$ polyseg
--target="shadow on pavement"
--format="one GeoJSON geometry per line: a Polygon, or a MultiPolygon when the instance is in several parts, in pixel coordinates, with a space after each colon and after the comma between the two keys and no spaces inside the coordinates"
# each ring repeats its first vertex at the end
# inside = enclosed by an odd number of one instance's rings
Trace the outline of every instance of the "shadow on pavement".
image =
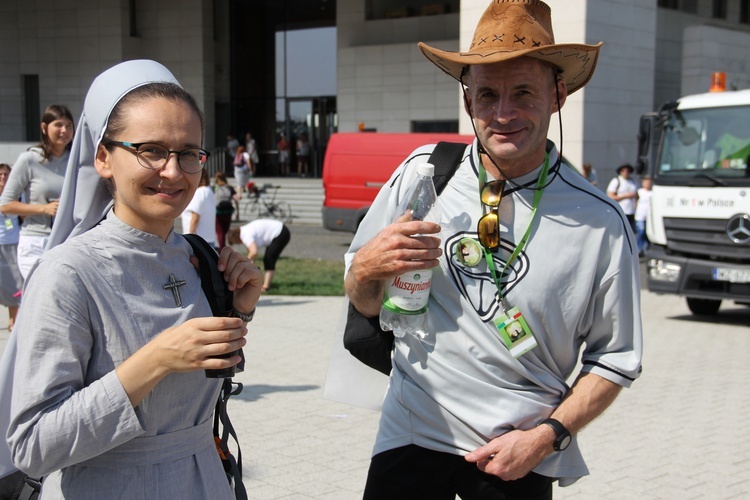
{"type": "Polygon", "coordinates": [[[320,389],[320,386],[314,385],[293,385],[287,386],[262,384],[254,385],[249,385],[245,384],[241,393],[235,397],[242,400],[250,402],[256,401],[261,399],[267,394],[286,392],[300,392],[311,391],[320,389]]]}

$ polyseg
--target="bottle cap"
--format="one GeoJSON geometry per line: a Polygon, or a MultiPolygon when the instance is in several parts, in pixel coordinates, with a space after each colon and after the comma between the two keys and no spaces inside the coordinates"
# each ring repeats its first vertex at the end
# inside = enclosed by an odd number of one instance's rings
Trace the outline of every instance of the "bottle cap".
{"type": "Polygon", "coordinates": [[[422,176],[433,177],[434,173],[434,165],[433,165],[429,163],[422,163],[417,166],[417,173],[422,176]]]}

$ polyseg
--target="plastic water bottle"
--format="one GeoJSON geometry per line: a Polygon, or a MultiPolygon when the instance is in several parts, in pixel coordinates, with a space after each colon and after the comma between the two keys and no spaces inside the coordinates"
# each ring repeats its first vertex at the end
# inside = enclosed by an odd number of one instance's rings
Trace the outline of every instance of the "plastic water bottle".
{"type": "MultiPolygon", "coordinates": [[[[427,322],[427,309],[432,279],[432,268],[405,273],[389,280],[386,284],[384,298],[379,317],[381,328],[385,330],[392,330],[396,337],[402,337],[406,334],[412,334],[423,340],[428,335],[427,322]]],[[[417,166],[418,177],[416,183],[410,187],[397,213],[397,219],[406,213],[412,220],[428,220],[439,223],[440,217],[439,210],[436,206],[437,196],[433,182],[434,166],[428,163],[423,163],[417,166]]]]}

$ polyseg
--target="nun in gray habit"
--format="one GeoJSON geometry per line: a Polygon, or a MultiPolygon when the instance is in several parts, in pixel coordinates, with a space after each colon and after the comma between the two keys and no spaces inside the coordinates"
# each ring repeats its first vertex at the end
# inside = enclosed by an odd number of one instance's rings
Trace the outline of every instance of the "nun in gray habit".
{"type": "MultiPolygon", "coordinates": [[[[49,246],[27,280],[17,324],[3,360],[6,376],[0,409],[0,425],[9,422],[7,440],[14,465],[31,476],[45,476],[41,498],[132,498],[227,499],[234,498],[214,445],[211,416],[223,381],[206,377],[203,369],[171,370],[141,397],[133,397],[118,367],[161,334],[190,324],[221,325],[214,329],[237,330],[235,341],[244,345],[245,323],[237,318],[214,318],[202,290],[198,273],[190,261],[192,250],[184,238],[172,231],[165,238],[133,227],[116,216],[118,209],[94,166],[95,154],[105,132],[112,108],[131,90],[157,82],[178,82],[164,66],[150,60],[124,62],[99,75],[88,92],[73,145],[60,204],[49,246]],[[163,285],[184,280],[177,294],[163,285]],[[12,404],[8,413],[8,384],[12,384],[12,404]]],[[[231,251],[221,256],[229,271],[245,272],[243,281],[228,280],[235,289],[235,309],[247,313],[259,299],[262,274],[253,264],[231,251]]]]}

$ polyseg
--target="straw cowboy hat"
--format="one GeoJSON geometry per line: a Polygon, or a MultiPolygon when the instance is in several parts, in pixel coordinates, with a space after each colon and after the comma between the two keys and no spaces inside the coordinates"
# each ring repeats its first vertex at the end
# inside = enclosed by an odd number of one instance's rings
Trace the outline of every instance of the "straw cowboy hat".
{"type": "Polygon", "coordinates": [[[476,28],[470,48],[464,52],[456,52],[439,50],[420,42],[418,47],[428,59],[449,75],[460,81],[465,67],[471,65],[496,63],[524,56],[531,57],[545,61],[558,68],[570,94],[584,86],[590,79],[594,71],[602,42],[596,45],[576,44],[555,44],[551,21],[550,7],[540,0],[494,0],[483,13],[476,28]]]}

